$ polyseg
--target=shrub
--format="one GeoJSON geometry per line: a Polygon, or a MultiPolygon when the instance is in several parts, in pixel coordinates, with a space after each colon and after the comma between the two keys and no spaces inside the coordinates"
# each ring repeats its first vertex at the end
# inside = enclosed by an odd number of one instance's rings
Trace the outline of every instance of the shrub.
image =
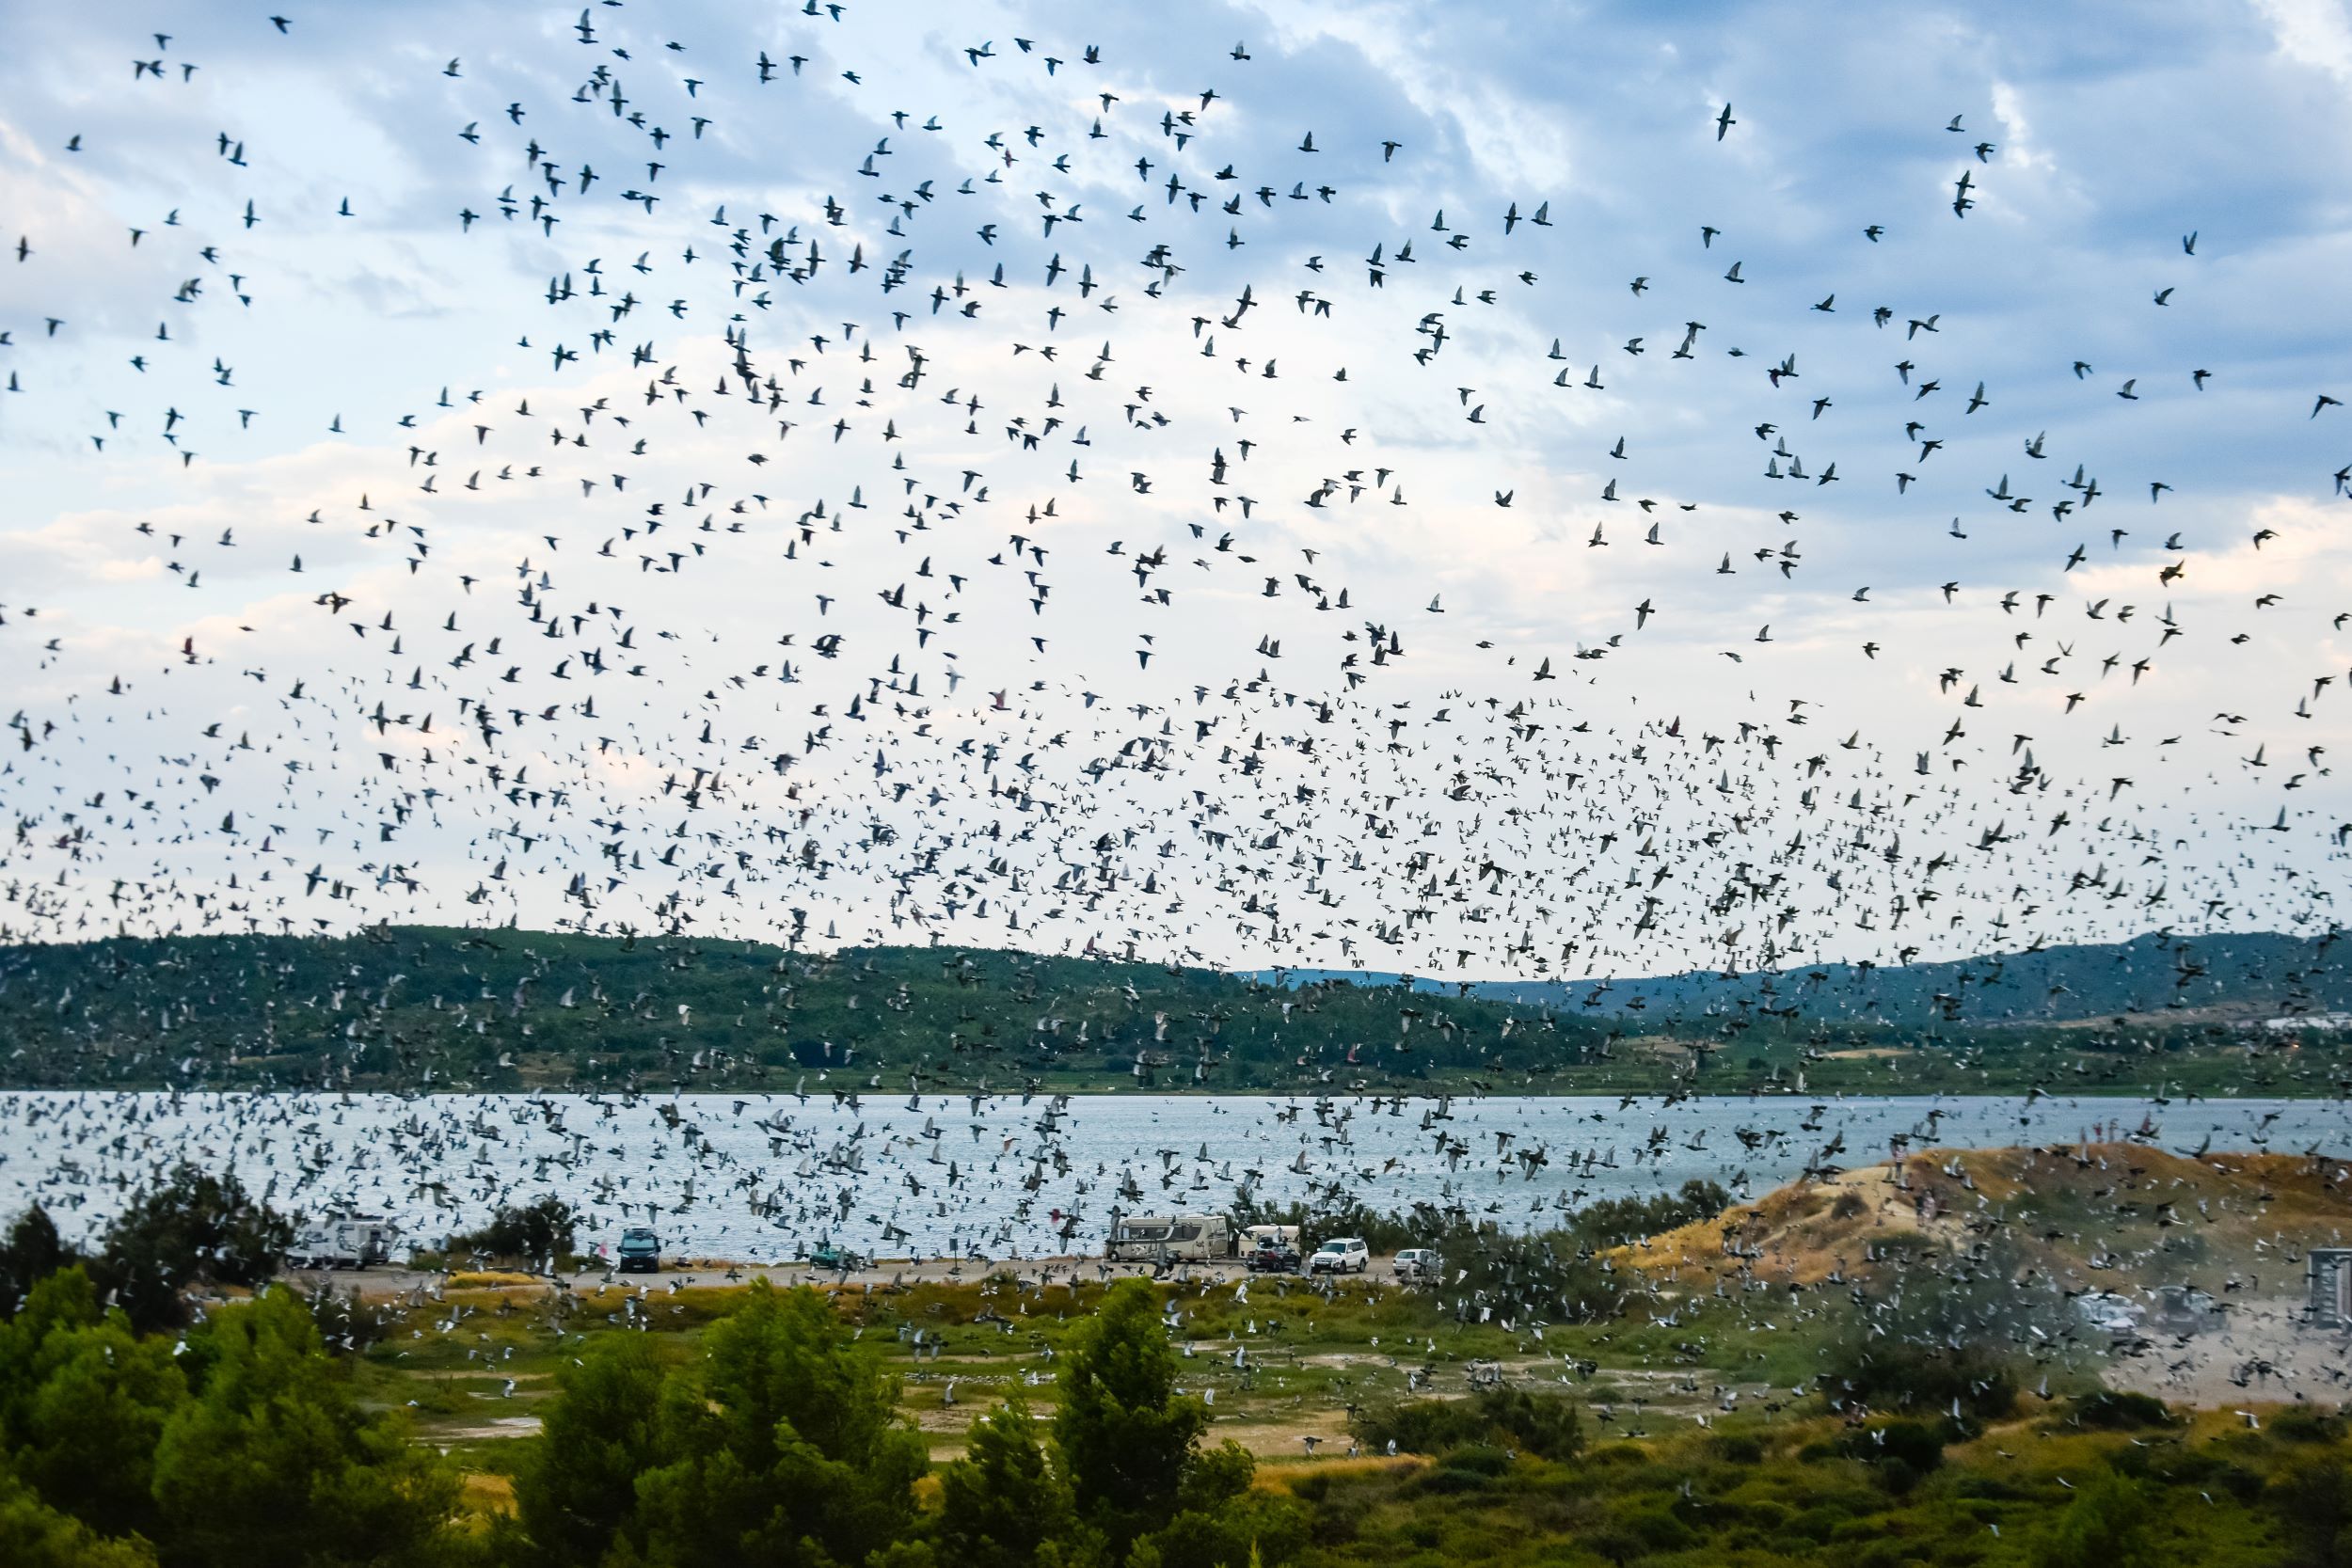
{"type": "Polygon", "coordinates": [[[2013,1407],[2017,1390],[2016,1359],[2032,1330],[2056,1338],[2077,1328],[2054,1287],[2023,1285],[2030,1270],[2013,1240],[2002,1238],[1963,1259],[1930,1253],[1887,1267],[1892,1282],[1883,1298],[1867,1302],[1826,1354],[1832,1396],[1848,1393],[1867,1406],[1947,1413],[1956,1400],[1962,1411],[1986,1418],[2005,1415],[2013,1407]]]}
{"type": "Polygon", "coordinates": [[[487,1225],[470,1233],[452,1234],[444,1250],[452,1257],[480,1256],[485,1258],[527,1260],[552,1269],[556,1259],[573,1254],[579,1217],[576,1209],[550,1194],[528,1205],[501,1207],[487,1225]]]}
{"type": "Polygon", "coordinates": [[[1584,1446],[1579,1406],[1565,1398],[1517,1388],[1490,1388],[1462,1400],[1422,1400],[1359,1413],[1351,1418],[1351,1431],[1364,1446],[1384,1450],[1392,1441],[1399,1451],[1436,1454],[1472,1444],[1486,1444],[1557,1461],[1574,1456],[1584,1446]]]}
{"type": "Polygon", "coordinates": [[[1942,1466],[1945,1444],[1956,1433],[1945,1423],[1931,1424],[1910,1419],[1899,1419],[1848,1432],[1835,1443],[1809,1448],[1806,1457],[1841,1457],[1871,1464],[1881,1483],[1898,1497],[1906,1495],[1924,1478],[1942,1466]]]}
{"type": "Polygon", "coordinates": [[[2147,1543],[2146,1511],[2140,1488],[2134,1482],[2108,1470],[2079,1486],[2073,1501],[2035,1540],[2032,1551],[2033,1568],[2141,1568],[2154,1560],[2147,1543]]]}
{"type": "Polygon", "coordinates": [[[2289,1536],[2299,1546],[2298,1560],[2312,1568],[2339,1568],[2352,1558],[2352,1469],[2340,1457],[2300,1456],[2280,1469],[2266,1487],[2266,1499],[2289,1536]]]}
{"type": "Polygon", "coordinates": [[[2117,1430],[2170,1426],[2174,1418],[2163,1401],[2139,1392],[2103,1389],[2073,1400],[2070,1404],[2071,1419],[2077,1425],[2091,1430],[2117,1430]]]}
{"type": "Polygon", "coordinates": [[[2298,1405],[2279,1412],[2269,1422],[2269,1430],[2275,1440],[2301,1444],[2319,1444],[2336,1442],[2345,1434],[2347,1423],[2342,1416],[2328,1413],[2307,1406],[2298,1405]]]}
{"type": "Polygon", "coordinates": [[[1715,1458],[1726,1464],[1745,1466],[1757,1465],[1764,1460],[1766,1449],[1762,1438],[1751,1433],[1724,1433],[1714,1436],[1709,1445],[1709,1450],[1715,1458]]]}

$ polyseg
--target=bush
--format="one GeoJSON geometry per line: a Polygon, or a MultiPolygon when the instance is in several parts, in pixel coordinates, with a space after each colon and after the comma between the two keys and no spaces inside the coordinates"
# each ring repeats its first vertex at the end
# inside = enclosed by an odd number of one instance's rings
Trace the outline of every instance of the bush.
{"type": "Polygon", "coordinates": [[[489,1223],[475,1231],[449,1236],[444,1251],[452,1258],[475,1257],[529,1261],[551,1270],[559,1259],[574,1254],[579,1214],[575,1208],[550,1194],[528,1205],[501,1207],[489,1223]]]}
{"type": "Polygon", "coordinates": [[[1718,1461],[1734,1465],[1750,1466],[1762,1463],[1766,1452],[1765,1444],[1760,1437],[1752,1433],[1725,1433],[1716,1435],[1708,1445],[1709,1451],[1718,1461]]]}
{"type": "Polygon", "coordinates": [[[1846,1433],[1835,1447],[1839,1455],[1871,1464],[1880,1468],[1881,1480],[1897,1495],[1908,1493],[1918,1481],[1941,1466],[1949,1432],[1947,1428],[1908,1419],[1898,1419],[1846,1433]]]}
{"type": "Polygon", "coordinates": [[[2079,1488],[2074,1500],[2035,1541],[2032,1552],[2033,1568],[2140,1568],[2155,1560],[2147,1544],[2147,1514],[2141,1491],[2137,1484],[2109,1471],[2093,1478],[2079,1488]]]}
{"type": "Polygon", "coordinates": [[[1488,1445],[1558,1461],[1571,1457],[1582,1449],[1583,1440],[1579,1406],[1565,1398],[1516,1388],[1490,1388],[1462,1400],[1422,1400],[1357,1413],[1351,1419],[1351,1431],[1365,1447],[1384,1450],[1391,1442],[1399,1451],[1437,1454],[1471,1445],[1488,1445]]]}
{"type": "Polygon", "coordinates": [[[2059,1339],[2078,1328],[2054,1286],[2022,1284],[2033,1272],[2013,1240],[2002,1239],[1963,1259],[1926,1253],[1892,1267],[1893,1283],[1884,1298],[1867,1302],[1825,1354],[1833,1399],[1848,1396],[1867,1406],[1948,1413],[1956,1400],[1963,1413],[1988,1418],[2008,1414],[2014,1406],[2018,1385],[2016,1360],[2034,1331],[2059,1339]]]}
{"type": "Polygon", "coordinates": [[[2122,1430],[2172,1425],[2173,1415],[2161,1400],[2139,1392],[2103,1389],[2071,1401],[2070,1417],[2074,1425],[2092,1430],[2122,1430]]]}
{"type": "Polygon", "coordinates": [[[2269,1422],[2269,1432],[2279,1441],[2302,1444],[2334,1443],[2345,1434],[2347,1424],[2342,1416],[2330,1414],[2308,1406],[2298,1405],[2279,1412],[2269,1422]]]}
{"type": "Polygon", "coordinates": [[[2274,1476],[2266,1489],[2267,1499],[2288,1535],[2299,1547],[2298,1560],[2312,1568],[2339,1568],[2352,1558],[2352,1471],[2338,1456],[2309,1456],[2296,1458],[2274,1476]]]}

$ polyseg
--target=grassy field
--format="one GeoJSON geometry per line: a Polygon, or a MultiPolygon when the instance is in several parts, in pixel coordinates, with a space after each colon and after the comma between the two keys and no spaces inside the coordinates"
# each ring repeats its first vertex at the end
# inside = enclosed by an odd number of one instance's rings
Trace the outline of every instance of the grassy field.
{"type": "MultiPolygon", "coordinates": [[[[1826,1292],[1782,1310],[1708,1311],[1661,1323],[1645,1309],[1608,1324],[1462,1323],[1427,1292],[1352,1280],[1317,1288],[1262,1277],[1247,1287],[1168,1283],[1159,1291],[1174,1340],[1190,1351],[1179,1386],[1213,1399],[1212,1441],[1235,1438],[1261,1457],[1260,1484],[1297,1498],[1312,1523],[1294,1560],[1314,1564],[1827,1562],[1854,1564],[2024,1562],[2091,1483],[2129,1487],[2141,1556],[2099,1562],[2279,1562],[2294,1531],[2274,1504],[2281,1477],[2314,1457],[2343,1453],[2342,1424],[2274,1388],[2265,1399],[2155,1426],[2107,1428],[2086,1402],[2110,1367],[2103,1348],[2076,1347],[2008,1418],[1963,1425],[1928,1411],[1903,1425],[1895,1465],[1863,1428],[1831,1408],[1816,1375],[1842,1323],[1826,1292]],[[1563,1462],[1471,1447],[1434,1457],[1349,1451],[1351,1416],[1414,1398],[1463,1396],[1488,1367],[1515,1385],[1570,1393],[1583,1408],[1589,1449],[1563,1462]]],[[[563,1294],[540,1286],[458,1286],[394,1311],[362,1360],[369,1398],[413,1408],[420,1436],[456,1455],[469,1470],[467,1506],[499,1512],[557,1366],[594,1334],[644,1332],[664,1357],[684,1361],[707,1325],[735,1307],[740,1287],[634,1285],[563,1294]]],[[[1057,1347],[1102,1296],[1101,1285],[999,1276],[833,1291],[835,1308],[899,1381],[898,1403],[941,1462],[960,1454],[972,1418],[1015,1389],[1051,1421],[1057,1347]]]]}
{"type": "MultiPolygon", "coordinates": [[[[2296,1156],[2228,1156],[2199,1162],[2131,1145],[2069,1150],[1933,1151],[1804,1184],[1601,1256],[1637,1285],[1617,1314],[1590,1322],[1542,1322],[1437,1290],[1362,1279],[1171,1280],[1159,1285],[1163,1319],[1183,1354],[1183,1386],[1210,1399],[1218,1430],[1277,1464],[1345,1451],[1350,1415],[1410,1398],[1461,1396],[1478,1376],[1575,1394],[1604,1435],[1643,1441],[1801,1426],[1831,1413],[1820,1380],[1827,1356],[1855,1327],[1862,1285],[1879,1291],[1927,1258],[1964,1259],[2000,1243],[2006,1266],[2053,1296],[2191,1281],[2235,1305],[2297,1289],[2299,1246],[2352,1228],[2352,1188],[2336,1166],[2296,1156]]],[[[513,1275],[460,1273],[411,1296],[370,1303],[382,1321],[361,1357],[369,1399],[412,1409],[421,1434],[491,1475],[509,1467],[515,1439],[532,1434],[556,1370],[594,1334],[644,1332],[662,1355],[686,1360],[703,1330],[740,1300],[743,1287],[675,1276],[574,1291],[513,1275]]],[[[1104,1290],[1095,1272],[1042,1275],[1034,1267],[957,1278],[828,1286],[835,1309],[899,1384],[898,1402],[942,1457],[957,1452],[974,1415],[1015,1390],[1050,1419],[1059,1348],[1104,1290]]],[[[2019,1351],[2039,1402],[2090,1391],[2119,1368],[2113,1345],[2058,1313],[2019,1351]]]]}

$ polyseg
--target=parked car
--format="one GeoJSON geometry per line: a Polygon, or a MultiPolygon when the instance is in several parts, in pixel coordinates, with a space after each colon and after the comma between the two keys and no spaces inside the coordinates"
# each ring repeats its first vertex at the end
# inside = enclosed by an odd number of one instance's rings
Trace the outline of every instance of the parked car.
{"type": "Polygon", "coordinates": [[[1243,1258],[1246,1269],[1251,1273],[1298,1273],[1302,1259],[1296,1246],[1293,1243],[1268,1239],[1245,1252],[1243,1258]]]}
{"type": "Polygon", "coordinates": [[[1422,1248],[1409,1248],[1398,1251],[1394,1259],[1394,1272],[1399,1281],[1432,1281],[1443,1278],[1443,1259],[1436,1250],[1422,1248]]]}
{"type": "Polygon", "coordinates": [[[849,1272],[866,1267],[867,1262],[862,1256],[829,1240],[822,1240],[808,1255],[808,1265],[813,1270],[827,1272],[849,1272]]]}
{"type": "Polygon", "coordinates": [[[1366,1243],[1360,1238],[1335,1238],[1323,1243],[1306,1261],[1309,1274],[1348,1272],[1361,1274],[1368,1268],[1370,1256],[1366,1243]]]}
{"type": "Polygon", "coordinates": [[[2128,1344],[2143,1338],[2143,1324],[2147,1315],[2145,1307],[2118,1293],[2106,1291],[2091,1291],[2076,1298],[2074,1307],[2078,1319],[2088,1329],[2105,1334],[2118,1345],[2128,1344]]]}
{"type": "Polygon", "coordinates": [[[1300,1234],[1297,1226],[1266,1224],[1248,1227],[1242,1233],[1241,1258],[1246,1268],[1251,1273],[1296,1273],[1303,1259],[1299,1249],[1300,1234]]]}
{"type": "Polygon", "coordinates": [[[657,1232],[647,1227],[631,1227],[623,1232],[617,1251],[617,1270],[622,1273],[635,1272],[657,1273],[660,1267],[660,1240],[657,1232]]]}
{"type": "Polygon", "coordinates": [[[2208,1291],[2185,1285],[2158,1286],[2153,1292],[2152,1326],[2165,1333],[2186,1336],[2218,1330],[2223,1324],[2224,1305],[2208,1291]]]}

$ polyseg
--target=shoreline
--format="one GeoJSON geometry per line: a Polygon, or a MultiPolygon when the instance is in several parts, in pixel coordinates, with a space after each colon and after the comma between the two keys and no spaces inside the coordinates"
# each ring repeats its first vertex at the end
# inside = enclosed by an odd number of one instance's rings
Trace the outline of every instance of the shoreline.
{"type": "MultiPolygon", "coordinates": [[[[1652,1100],[1695,1102],[1743,1101],[1809,1101],[1835,1103],[2023,1100],[2061,1103],[2081,1101],[2121,1101],[2178,1107],[2199,1104],[2280,1101],[2352,1104],[2352,1088],[2323,1092],[2263,1085],[2231,1085],[2210,1092],[2164,1084],[2151,1087],[2082,1086],[2055,1093],[2036,1086],[1962,1088],[1752,1087],[1692,1090],[1627,1084],[1555,1088],[1438,1085],[1184,1087],[1071,1087],[1049,1084],[1027,1089],[927,1086],[918,1091],[924,1100],[967,1101],[977,1092],[985,1100],[1232,1100],[1251,1099],[1455,1101],[1652,1100]]],[[[330,1099],[392,1098],[407,1101],[482,1099],[602,1098],[629,1101],[831,1101],[836,1091],[826,1088],[546,1086],[538,1085],[418,1088],[262,1085],[192,1085],[146,1083],[128,1085],[0,1085],[0,1096],[132,1094],[185,1098],[235,1096],[330,1099]]],[[[904,1086],[861,1086],[842,1092],[874,1107],[911,1092],[904,1086]]]]}

